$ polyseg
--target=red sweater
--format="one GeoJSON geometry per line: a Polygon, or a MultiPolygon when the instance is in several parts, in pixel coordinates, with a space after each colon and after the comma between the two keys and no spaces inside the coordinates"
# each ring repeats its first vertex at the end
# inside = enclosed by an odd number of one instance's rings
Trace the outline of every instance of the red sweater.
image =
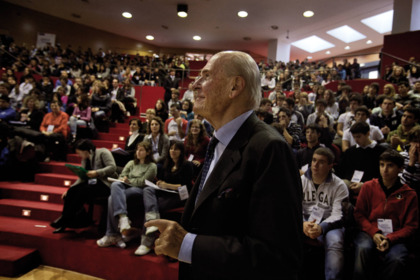
{"type": "Polygon", "coordinates": [[[40,131],[42,132],[47,131],[48,126],[50,125],[54,125],[53,133],[59,133],[63,134],[64,137],[67,137],[68,129],[68,122],[69,116],[64,112],[60,111],[60,113],[56,116],[51,112],[46,114],[44,117],[40,127],[40,131]]]}
{"type": "Polygon", "coordinates": [[[392,219],[393,233],[388,234],[387,237],[391,243],[402,242],[413,235],[418,226],[418,202],[416,192],[406,184],[402,186],[387,198],[377,178],[364,183],[358,196],[354,212],[354,216],[361,229],[373,237],[375,233],[380,232],[376,221],[381,218],[386,219],[392,219]]]}

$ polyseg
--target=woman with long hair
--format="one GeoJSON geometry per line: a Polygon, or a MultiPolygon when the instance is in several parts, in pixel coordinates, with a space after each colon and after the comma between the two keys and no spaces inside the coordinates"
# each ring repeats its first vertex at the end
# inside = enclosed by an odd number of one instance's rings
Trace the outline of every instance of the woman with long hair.
{"type": "Polygon", "coordinates": [[[396,92],[395,88],[393,84],[385,84],[383,88],[383,94],[389,97],[395,98],[396,92]]]}
{"type": "Polygon", "coordinates": [[[170,142],[168,136],[164,132],[164,125],[160,117],[154,116],[156,117],[152,117],[148,124],[148,131],[151,133],[144,137],[144,141],[149,142],[152,146],[152,154],[154,159],[156,163],[163,163],[168,155],[169,151],[169,146],[170,142]]]}
{"type": "Polygon", "coordinates": [[[163,123],[168,119],[168,109],[165,102],[161,99],[159,99],[156,101],[155,108],[156,116],[160,117],[163,123]]]}
{"type": "Polygon", "coordinates": [[[187,135],[184,140],[185,152],[187,159],[193,163],[194,169],[194,178],[196,177],[201,169],[202,165],[204,161],[207,147],[210,140],[206,133],[204,125],[199,119],[194,119],[190,121],[187,135]]]}
{"type": "Polygon", "coordinates": [[[324,91],[324,94],[323,99],[326,100],[327,104],[325,111],[326,112],[334,118],[334,120],[337,120],[339,116],[339,106],[337,101],[336,103],[336,98],[333,91],[328,89],[324,91]]]}
{"type": "Polygon", "coordinates": [[[133,238],[133,229],[131,226],[131,222],[128,217],[127,204],[127,200],[133,197],[142,197],[144,206],[145,217],[145,221],[159,218],[159,214],[156,203],[153,202],[143,190],[150,188],[146,186],[146,180],[153,181],[157,173],[157,167],[153,160],[151,147],[149,143],[143,141],[138,144],[134,159],[128,162],[124,168],[118,179],[111,184],[111,193],[108,202],[108,211],[107,228],[105,236],[96,241],[99,247],[107,247],[115,245],[121,248],[126,248],[126,243],[133,238]]]}
{"type": "Polygon", "coordinates": [[[76,141],[77,135],[77,131],[78,127],[89,127],[94,130],[94,125],[92,120],[91,117],[91,112],[90,101],[89,97],[85,94],[82,95],[76,98],[78,102],[76,107],[74,108],[72,116],[70,116],[69,120],[69,124],[70,130],[72,137],[72,142],[76,141]]]}

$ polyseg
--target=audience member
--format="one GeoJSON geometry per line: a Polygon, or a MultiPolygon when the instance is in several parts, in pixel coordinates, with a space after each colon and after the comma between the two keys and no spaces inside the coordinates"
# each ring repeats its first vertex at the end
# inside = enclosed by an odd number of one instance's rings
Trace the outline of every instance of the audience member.
{"type": "Polygon", "coordinates": [[[356,143],[356,145],[350,147],[342,154],[340,163],[336,171],[337,175],[346,183],[352,195],[350,198],[353,205],[363,183],[374,178],[379,178],[379,163],[378,159],[381,153],[387,149],[383,146],[379,145],[377,142],[370,139],[369,125],[365,122],[357,122],[349,129],[356,143]]]}
{"type": "Polygon", "coordinates": [[[86,227],[92,223],[84,207],[85,203],[99,197],[108,197],[110,193],[110,188],[111,183],[106,179],[109,177],[117,177],[115,162],[109,150],[105,148],[100,148],[96,149],[95,145],[88,139],[82,139],[77,142],[75,146],[75,150],[78,156],[82,159],[81,166],[87,170],[86,174],[78,178],[76,182],[63,194],[64,204],[62,214],[58,219],[51,223],[52,227],[57,229],[53,233],[59,233],[64,232],[67,227],[72,228],[86,227]]]}
{"type": "Polygon", "coordinates": [[[348,200],[349,193],[344,182],[332,172],[334,157],[333,153],[327,148],[320,147],[314,151],[310,167],[301,177],[302,182],[303,196],[302,211],[303,209],[303,232],[306,238],[316,240],[325,247],[325,279],[340,279],[344,278],[344,229],[341,221],[343,218],[342,203],[348,200]]]}
{"type": "Polygon", "coordinates": [[[355,259],[353,279],[398,279],[403,277],[407,262],[409,251],[407,247],[409,240],[413,238],[419,222],[418,211],[418,199],[415,191],[406,184],[401,184],[398,174],[402,171],[404,164],[404,158],[394,150],[389,150],[379,156],[380,177],[364,183],[360,191],[354,211],[354,217],[361,230],[354,241],[355,247],[355,259]]]}
{"type": "Polygon", "coordinates": [[[180,84],[179,86],[180,80],[181,79],[177,77],[174,69],[172,69],[169,71],[169,75],[168,75],[164,78],[162,86],[164,87],[165,91],[164,98],[165,104],[169,104],[169,101],[171,98],[172,91],[175,89],[179,90],[180,84]]]}
{"type": "MultiPolygon", "coordinates": [[[[77,133],[78,127],[84,127],[89,129],[93,132],[95,128],[94,123],[91,117],[91,109],[89,97],[87,95],[83,95],[78,98],[78,103],[75,107],[72,114],[69,119],[69,124],[70,130],[72,137],[72,142],[75,142],[77,138],[77,133]]],[[[92,135],[94,134],[89,134],[92,135]]]]}
{"type": "Polygon", "coordinates": [[[170,141],[171,140],[177,140],[181,141],[185,136],[186,134],[188,121],[182,118],[180,114],[180,109],[179,105],[175,104],[173,104],[170,108],[170,114],[172,117],[167,119],[165,122],[164,132],[168,135],[170,141]]]}
{"type": "MultiPolygon", "coordinates": [[[[368,108],[364,105],[358,107],[355,111],[355,122],[364,122],[368,123],[369,115],[370,114],[368,108]]],[[[369,125],[369,138],[374,141],[378,143],[382,143],[385,141],[384,136],[381,131],[377,126],[369,125]]],[[[356,143],[350,131],[350,129],[348,129],[344,131],[342,140],[342,144],[341,148],[344,153],[349,147],[356,145],[356,143]]]]}
{"type": "Polygon", "coordinates": [[[323,99],[321,98],[315,101],[315,108],[316,108],[315,112],[309,115],[306,122],[306,125],[309,125],[315,123],[316,118],[319,116],[323,115],[324,113],[328,116],[329,120],[328,124],[329,123],[332,126],[334,123],[334,118],[325,111],[327,106],[327,102],[323,99]]]}
{"type": "Polygon", "coordinates": [[[204,161],[207,148],[209,142],[209,138],[207,135],[204,125],[200,119],[194,119],[189,123],[189,127],[187,135],[184,140],[185,154],[188,160],[193,163],[194,171],[194,180],[198,174],[202,167],[204,161]]]}
{"type": "Polygon", "coordinates": [[[23,106],[20,111],[19,111],[17,120],[24,126],[31,129],[35,131],[39,131],[40,126],[42,122],[44,116],[44,112],[40,109],[39,104],[39,100],[32,96],[30,96],[24,100],[23,106]]]}
{"type": "Polygon", "coordinates": [[[387,138],[387,142],[393,147],[391,148],[397,149],[399,145],[401,149],[405,144],[408,136],[408,132],[414,127],[420,125],[418,124],[419,116],[419,111],[417,108],[407,107],[404,111],[403,115],[401,117],[401,123],[396,130],[390,131],[387,138]]]}
{"type": "Polygon", "coordinates": [[[304,117],[303,116],[300,112],[296,110],[295,105],[295,101],[293,98],[289,97],[283,101],[282,106],[290,110],[292,114],[291,117],[290,121],[299,125],[302,131],[304,129],[305,125],[304,117]]]}
{"type": "Polygon", "coordinates": [[[10,99],[7,94],[2,93],[0,96],[0,121],[6,122],[17,119],[16,118],[16,112],[10,105],[10,99]]]}
{"type": "Polygon", "coordinates": [[[395,101],[392,97],[388,96],[384,96],[380,105],[380,111],[373,113],[370,117],[370,124],[379,127],[385,138],[386,139],[391,131],[396,130],[400,123],[401,119],[401,115],[398,110],[394,110],[395,106],[395,101]]]}
{"type": "Polygon", "coordinates": [[[110,112],[112,104],[110,97],[103,86],[98,84],[94,86],[95,91],[91,96],[91,111],[93,115],[95,126],[99,131],[103,132],[107,132],[109,129],[108,116],[110,112]]]}
{"type": "Polygon", "coordinates": [[[324,99],[326,102],[325,112],[329,114],[334,120],[337,120],[339,116],[339,106],[337,101],[336,103],[336,98],[333,91],[328,89],[324,92],[324,95],[322,99],[324,99]]]}
{"type": "Polygon", "coordinates": [[[158,165],[163,163],[169,153],[169,146],[170,142],[168,136],[164,132],[164,125],[160,117],[152,117],[149,122],[149,126],[148,131],[151,133],[144,137],[144,141],[149,141],[152,146],[152,151],[154,160],[158,165]]]}
{"type": "Polygon", "coordinates": [[[179,108],[182,108],[182,103],[179,98],[180,97],[180,93],[178,89],[174,89],[171,94],[171,98],[168,102],[168,108],[171,108],[172,104],[176,104],[179,108]]]}
{"type": "Polygon", "coordinates": [[[363,105],[364,105],[370,110],[371,110],[378,106],[377,105],[376,102],[377,96],[379,93],[379,84],[375,82],[374,82],[369,85],[369,89],[367,94],[363,96],[363,105]]]}
{"type": "Polygon", "coordinates": [[[407,106],[415,107],[419,107],[419,97],[414,94],[409,94],[410,87],[407,81],[402,82],[398,83],[398,93],[395,98],[397,105],[398,110],[403,110],[407,106]]]}
{"type": "Polygon", "coordinates": [[[182,98],[182,102],[185,102],[183,101],[188,100],[192,102],[194,101],[194,94],[192,86],[193,86],[193,82],[191,82],[190,84],[189,82],[188,88],[184,93],[182,98]]]}
{"type": "Polygon", "coordinates": [[[161,119],[164,123],[168,118],[168,109],[165,102],[161,99],[159,99],[156,101],[155,108],[156,116],[161,118],[161,119]]]}
{"type": "Polygon", "coordinates": [[[182,101],[181,108],[182,110],[180,111],[181,117],[189,121],[193,119],[194,119],[193,104],[189,99],[182,101]]]}
{"type": "MultiPolygon", "coordinates": [[[[108,201],[108,209],[106,234],[101,239],[97,240],[98,247],[107,247],[115,245],[121,248],[126,248],[126,243],[135,237],[130,219],[128,218],[127,203],[129,199],[142,197],[144,208],[145,221],[160,218],[157,203],[153,203],[155,199],[146,192],[146,188],[154,188],[146,185],[146,180],[153,182],[157,174],[157,167],[153,160],[151,146],[149,142],[141,142],[136,145],[135,157],[126,164],[117,181],[113,182],[110,187],[110,195],[108,201]]],[[[143,255],[143,249],[141,245],[135,252],[136,255],[143,255]]]]}
{"type": "Polygon", "coordinates": [[[294,151],[296,151],[300,148],[300,144],[302,136],[302,130],[300,126],[296,123],[292,123],[291,120],[292,113],[289,109],[282,107],[281,107],[278,114],[279,125],[281,129],[281,133],[286,141],[291,147],[294,151]]]}
{"type": "Polygon", "coordinates": [[[349,101],[349,111],[346,112],[341,114],[340,115],[337,122],[337,126],[336,133],[337,131],[337,136],[334,143],[339,146],[341,147],[341,145],[343,134],[345,130],[350,128],[354,122],[355,109],[362,105],[363,103],[362,96],[358,93],[354,93],[350,96],[349,101]]]}
{"type": "Polygon", "coordinates": [[[319,138],[320,140],[321,134],[321,127],[317,124],[314,123],[307,126],[305,130],[306,142],[306,146],[299,149],[296,153],[296,160],[301,173],[301,175],[306,171],[312,160],[312,157],[315,150],[324,145],[320,143],[319,138]]]}

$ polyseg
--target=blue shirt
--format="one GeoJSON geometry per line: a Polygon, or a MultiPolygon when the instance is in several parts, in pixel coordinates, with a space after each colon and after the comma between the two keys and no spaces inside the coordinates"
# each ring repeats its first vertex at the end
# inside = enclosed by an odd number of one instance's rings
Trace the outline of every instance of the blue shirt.
{"type": "MultiPolygon", "coordinates": [[[[205,180],[206,181],[209,176],[214,168],[217,162],[232,139],[243,124],[253,112],[253,109],[242,114],[226,124],[214,133],[214,137],[216,137],[219,141],[215,148],[215,153],[205,180]]],[[[180,251],[178,256],[178,260],[187,263],[191,263],[192,259],[192,250],[193,244],[197,235],[191,233],[187,233],[181,245],[180,251]]]]}

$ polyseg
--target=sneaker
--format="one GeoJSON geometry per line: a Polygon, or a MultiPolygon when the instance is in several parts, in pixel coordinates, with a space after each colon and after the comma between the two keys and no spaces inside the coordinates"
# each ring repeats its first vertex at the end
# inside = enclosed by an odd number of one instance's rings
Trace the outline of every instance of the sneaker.
{"type": "Polygon", "coordinates": [[[130,224],[130,220],[125,216],[126,217],[122,217],[119,219],[119,223],[118,228],[119,228],[122,235],[128,236],[131,228],[130,224]]]}
{"type": "Polygon", "coordinates": [[[97,241],[97,245],[100,247],[107,247],[115,245],[116,246],[120,248],[125,248],[126,246],[126,245],[122,239],[121,236],[117,235],[118,236],[113,236],[105,235],[105,236],[98,240],[97,241]]]}
{"type": "Polygon", "coordinates": [[[151,250],[152,249],[144,245],[140,245],[137,249],[134,254],[140,256],[142,256],[148,254],[151,250]]]}
{"type": "Polygon", "coordinates": [[[154,226],[150,226],[152,227],[147,227],[146,229],[146,233],[144,234],[148,235],[153,233],[157,231],[158,231],[158,227],[154,226]]]}

